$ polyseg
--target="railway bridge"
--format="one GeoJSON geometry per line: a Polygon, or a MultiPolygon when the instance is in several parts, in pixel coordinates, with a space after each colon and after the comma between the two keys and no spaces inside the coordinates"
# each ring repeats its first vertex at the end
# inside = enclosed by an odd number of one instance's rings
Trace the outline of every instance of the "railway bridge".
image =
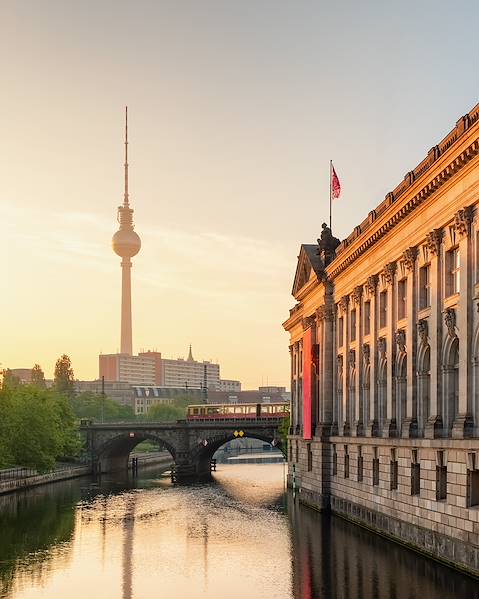
{"type": "Polygon", "coordinates": [[[224,444],[238,437],[258,439],[271,444],[281,450],[282,444],[279,428],[283,421],[282,417],[260,418],[246,420],[234,419],[191,421],[182,420],[174,422],[93,423],[82,423],[80,429],[86,437],[88,450],[91,456],[93,472],[101,473],[126,470],[130,453],[136,445],[146,440],[154,441],[169,451],[174,461],[177,480],[188,480],[206,477],[210,475],[210,462],[216,450],[224,444]]]}

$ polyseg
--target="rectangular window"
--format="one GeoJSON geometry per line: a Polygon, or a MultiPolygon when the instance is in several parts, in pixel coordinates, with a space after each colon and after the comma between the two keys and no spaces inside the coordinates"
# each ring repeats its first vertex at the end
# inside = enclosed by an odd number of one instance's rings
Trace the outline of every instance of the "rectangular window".
{"type": "Polygon", "coordinates": [[[405,318],[407,314],[407,279],[403,279],[398,282],[398,319],[400,320],[405,318]]]}
{"type": "Polygon", "coordinates": [[[370,333],[370,328],[371,322],[370,324],[371,316],[371,302],[367,300],[364,304],[364,335],[369,335],[370,333]]]}
{"type": "Polygon", "coordinates": [[[387,323],[387,291],[382,291],[379,295],[379,327],[382,328],[386,327],[387,323]]]}
{"type": "Polygon", "coordinates": [[[311,445],[309,442],[307,445],[307,468],[308,472],[311,472],[312,470],[312,456],[311,445]]]}
{"type": "Polygon", "coordinates": [[[438,451],[437,454],[436,477],[436,501],[445,500],[447,497],[447,466],[445,462],[444,451],[438,451]]]}
{"type": "Polygon", "coordinates": [[[396,490],[398,487],[398,462],[396,458],[396,450],[391,448],[390,474],[390,490],[396,490]]]}
{"type": "Polygon", "coordinates": [[[448,296],[459,293],[460,289],[460,256],[458,248],[454,248],[446,253],[446,292],[448,296]]]}
{"type": "Polygon", "coordinates": [[[412,452],[411,469],[411,495],[420,495],[420,463],[418,457],[418,450],[413,448],[412,452]]]}
{"type": "Polygon", "coordinates": [[[378,448],[376,447],[372,450],[374,451],[373,455],[372,472],[373,486],[378,486],[379,484],[379,465],[378,448]]]}
{"type": "Polygon", "coordinates": [[[475,506],[479,504],[479,470],[467,470],[467,482],[468,504],[469,507],[475,506]]]}
{"type": "Polygon", "coordinates": [[[419,269],[419,309],[430,307],[431,303],[431,297],[430,274],[430,265],[425,265],[419,269]]]}
{"type": "Polygon", "coordinates": [[[350,313],[350,340],[355,342],[356,338],[356,311],[354,308],[350,313]]]}
{"type": "Polygon", "coordinates": [[[333,444],[332,449],[333,453],[332,458],[332,475],[335,476],[337,475],[337,453],[336,446],[337,445],[333,444]]]}
{"type": "Polygon", "coordinates": [[[359,445],[358,449],[357,466],[357,478],[358,482],[362,482],[363,480],[363,462],[362,449],[359,445]]]}
{"type": "Polygon", "coordinates": [[[344,321],[343,317],[340,317],[338,321],[338,347],[342,347],[344,342],[344,321]]]}
{"type": "Polygon", "coordinates": [[[344,444],[344,478],[349,478],[349,459],[348,446],[344,444]]]}

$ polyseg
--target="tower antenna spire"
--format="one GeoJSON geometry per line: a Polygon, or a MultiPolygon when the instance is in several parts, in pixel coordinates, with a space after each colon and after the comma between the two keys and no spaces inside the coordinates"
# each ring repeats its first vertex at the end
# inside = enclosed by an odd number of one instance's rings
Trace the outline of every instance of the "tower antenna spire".
{"type": "Polygon", "coordinates": [[[129,207],[128,179],[128,108],[126,105],[125,110],[125,159],[124,168],[125,172],[124,177],[125,177],[124,188],[124,201],[123,203],[124,207],[129,207]]]}

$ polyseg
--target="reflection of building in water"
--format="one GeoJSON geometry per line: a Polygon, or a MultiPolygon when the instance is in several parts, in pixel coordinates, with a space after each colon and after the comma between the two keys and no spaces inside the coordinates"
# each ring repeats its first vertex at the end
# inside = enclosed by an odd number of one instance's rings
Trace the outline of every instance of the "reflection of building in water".
{"type": "Polygon", "coordinates": [[[456,126],[341,243],[325,225],[318,244],[301,245],[293,287],[294,305],[284,326],[290,334],[292,398],[289,463],[301,488],[301,499],[351,517],[404,541],[479,573],[479,543],[475,527],[479,496],[479,227],[479,105],[457,122],[456,126]]]}
{"type": "Polygon", "coordinates": [[[136,503],[136,494],[132,494],[126,501],[125,512],[123,518],[123,546],[122,569],[122,599],[132,599],[133,595],[133,580],[134,564],[133,560],[134,540],[135,513],[136,503]]]}
{"type": "Polygon", "coordinates": [[[292,524],[293,564],[293,595],[295,599],[315,599],[319,597],[326,599],[348,598],[355,599],[423,599],[439,596],[443,599],[477,596],[477,586],[474,581],[446,567],[338,518],[325,515],[291,502],[287,510],[292,524]]]}

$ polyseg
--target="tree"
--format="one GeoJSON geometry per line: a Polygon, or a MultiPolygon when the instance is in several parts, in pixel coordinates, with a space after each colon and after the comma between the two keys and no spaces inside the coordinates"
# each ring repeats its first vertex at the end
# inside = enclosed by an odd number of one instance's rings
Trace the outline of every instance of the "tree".
{"type": "Polygon", "coordinates": [[[2,385],[3,388],[15,388],[21,385],[21,381],[20,378],[13,374],[11,370],[7,368],[2,371],[3,380],[2,385]]]}
{"type": "Polygon", "coordinates": [[[64,393],[68,396],[73,396],[74,392],[74,373],[71,365],[71,361],[68,355],[64,354],[56,361],[54,373],[54,389],[60,393],[64,393]]]}
{"type": "Polygon", "coordinates": [[[134,420],[134,413],[132,407],[122,405],[108,397],[99,395],[89,392],[83,392],[71,398],[71,403],[75,416],[80,419],[85,418],[108,422],[125,420],[130,421],[134,420]]]}
{"type": "Polygon", "coordinates": [[[41,388],[45,388],[46,386],[45,378],[44,373],[40,365],[39,364],[35,364],[32,369],[31,374],[31,384],[41,388]]]}

